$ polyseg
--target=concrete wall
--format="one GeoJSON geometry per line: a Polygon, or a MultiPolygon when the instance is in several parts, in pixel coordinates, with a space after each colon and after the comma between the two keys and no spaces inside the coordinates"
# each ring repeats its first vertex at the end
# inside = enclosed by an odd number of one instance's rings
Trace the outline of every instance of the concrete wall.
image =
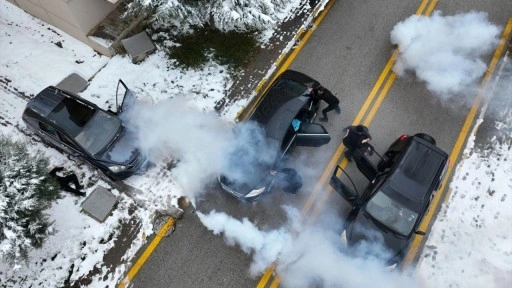
{"type": "Polygon", "coordinates": [[[58,28],[66,33],[90,46],[95,50],[102,54],[109,56],[113,56],[113,51],[101,44],[94,41],[87,37],[87,34],[103,20],[105,19],[108,14],[116,8],[121,1],[113,1],[115,4],[105,0],[7,0],[30,14],[58,28]]]}
{"type": "MultiPolygon", "coordinates": [[[[107,1],[103,0],[69,0],[68,5],[69,9],[75,17],[76,21],[81,28],[87,33],[101,22],[112,11],[117,7],[117,4],[113,4],[107,1]]],[[[46,1],[57,1],[55,0],[43,0],[46,1]]]]}

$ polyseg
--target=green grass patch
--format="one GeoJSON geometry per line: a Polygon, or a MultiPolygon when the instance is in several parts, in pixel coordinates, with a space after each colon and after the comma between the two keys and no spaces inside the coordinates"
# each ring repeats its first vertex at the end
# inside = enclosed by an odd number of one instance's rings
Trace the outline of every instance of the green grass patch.
{"type": "Polygon", "coordinates": [[[173,41],[181,45],[177,47],[170,47],[167,49],[169,57],[176,60],[185,67],[198,67],[204,64],[208,60],[210,55],[219,63],[223,65],[228,65],[232,68],[236,69],[242,67],[247,64],[257,51],[258,45],[255,32],[238,32],[234,31],[224,32],[208,27],[196,28],[192,34],[174,37],[173,41]]]}

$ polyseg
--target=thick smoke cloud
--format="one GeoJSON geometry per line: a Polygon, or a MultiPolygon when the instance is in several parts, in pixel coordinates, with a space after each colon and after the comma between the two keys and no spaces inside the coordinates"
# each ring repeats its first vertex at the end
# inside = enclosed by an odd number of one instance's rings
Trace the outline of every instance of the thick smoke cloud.
{"type": "Polygon", "coordinates": [[[221,165],[223,153],[232,139],[231,125],[223,121],[214,113],[203,112],[194,107],[188,106],[182,97],[162,101],[156,104],[147,103],[139,101],[124,115],[129,127],[137,136],[137,144],[141,151],[146,154],[149,160],[155,163],[161,163],[166,160],[171,159],[179,164],[172,170],[174,180],[191,196],[201,192],[203,186],[214,178],[221,165]]]}
{"type": "Polygon", "coordinates": [[[276,154],[278,150],[278,142],[271,139],[267,139],[264,129],[260,125],[253,121],[240,123],[233,128],[233,140],[225,151],[221,152],[225,155],[223,166],[220,171],[232,180],[243,182],[251,182],[250,179],[260,179],[262,171],[262,166],[270,166],[276,158],[276,154]]]}
{"type": "Polygon", "coordinates": [[[237,245],[246,253],[254,253],[253,260],[250,269],[250,276],[258,276],[277,259],[279,254],[283,250],[285,245],[289,245],[292,241],[292,237],[289,229],[295,230],[299,228],[300,222],[299,212],[295,209],[288,207],[283,207],[290,221],[288,225],[271,231],[260,231],[258,227],[245,218],[241,220],[232,217],[222,212],[211,211],[210,213],[206,214],[199,212],[197,214],[204,225],[216,235],[220,235],[222,233],[227,244],[232,246],[237,245]]]}
{"type": "Polygon", "coordinates": [[[201,111],[194,106],[188,105],[183,97],[177,97],[154,104],[135,100],[122,115],[130,131],[134,136],[136,144],[151,162],[159,164],[172,161],[176,164],[172,171],[173,178],[192,201],[203,193],[206,185],[213,182],[221,171],[232,179],[242,180],[246,177],[252,177],[255,173],[248,173],[246,168],[242,174],[240,167],[253,167],[255,163],[270,163],[275,157],[275,151],[265,138],[264,130],[253,122],[240,123],[236,124],[222,120],[216,113],[201,111]]]}
{"type": "MultiPolygon", "coordinates": [[[[332,215],[323,219],[323,223],[317,223],[313,226],[304,226],[298,210],[287,206],[283,206],[288,218],[288,223],[279,229],[267,231],[261,231],[252,223],[246,219],[238,220],[226,214],[213,211],[207,214],[198,212],[198,216],[203,224],[216,235],[222,235],[228,245],[238,245],[245,252],[252,255],[252,263],[250,269],[250,274],[256,277],[261,275],[273,262],[276,266],[275,270],[281,278],[281,287],[382,287],[386,288],[415,287],[421,287],[417,279],[407,273],[385,271],[384,264],[368,253],[367,246],[360,246],[351,257],[342,249],[339,234],[335,228],[339,226],[342,220],[332,215]]],[[[370,244],[372,252],[384,252],[378,250],[383,248],[370,244]]]]}
{"type": "Polygon", "coordinates": [[[487,14],[483,12],[473,12],[451,16],[444,16],[439,12],[435,12],[431,17],[415,15],[397,24],[391,32],[391,42],[399,46],[399,55],[393,70],[402,77],[407,71],[413,71],[417,77],[426,83],[428,89],[445,100],[454,96],[470,93],[474,96],[478,82],[486,71],[487,66],[482,58],[494,49],[499,39],[500,28],[487,20],[487,14]]]}

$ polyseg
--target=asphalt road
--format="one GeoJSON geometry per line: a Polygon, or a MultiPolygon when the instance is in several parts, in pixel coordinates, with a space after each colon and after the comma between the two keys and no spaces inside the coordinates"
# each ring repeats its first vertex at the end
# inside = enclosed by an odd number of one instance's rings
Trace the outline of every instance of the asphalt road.
{"type": "MultiPolygon", "coordinates": [[[[298,168],[307,180],[299,195],[290,195],[283,193],[273,193],[255,203],[242,203],[223,193],[215,185],[205,199],[198,201],[196,209],[206,212],[212,210],[223,211],[238,218],[246,217],[260,227],[270,229],[283,223],[284,215],[280,205],[285,204],[302,209],[307,202],[317,181],[341,142],[341,129],[352,123],[393,52],[393,47],[390,42],[390,32],[395,24],[415,13],[422,1],[378,0],[355,1],[336,1],[324,19],[289,67],[307,74],[320,81],[341,99],[342,114],[329,113],[330,120],[325,126],[332,135],[331,142],[319,149],[297,149],[293,155],[309,164],[298,168]]],[[[132,281],[133,287],[255,287],[260,279],[251,278],[248,273],[251,257],[238,248],[227,245],[220,236],[215,236],[200,223],[193,209],[188,209],[182,219],[178,220],[175,232],[162,240],[132,281]]],[[[384,151],[395,138],[404,133],[425,132],[435,137],[440,147],[448,152],[452,150],[470,107],[441,102],[433,97],[423,84],[412,77],[396,79],[369,125],[373,138],[373,144],[379,153],[384,151]]],[[[485,0],[438,1],[435,10],[441,10],[446,15],[473,10],[488,12],[490,21],[504,27],[512,13],[512,3],[508,0],[496,0],[491,2],[485,0]]],[[[327,201],[321,202],[321,211],[330,207],[337,210],[342,218],[348,207],[338,195],[332,192],[327,201]]],[[[364,179],[355,177],[359,185],[364,185],[364,179]]]]}

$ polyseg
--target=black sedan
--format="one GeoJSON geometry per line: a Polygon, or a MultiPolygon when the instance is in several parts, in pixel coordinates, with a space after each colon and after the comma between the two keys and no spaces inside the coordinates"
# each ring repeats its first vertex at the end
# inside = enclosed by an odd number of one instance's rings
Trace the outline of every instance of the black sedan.
{"type": "Polygon", "coordinates": [[[421,133],[412,136],[403,135],[391,145],[375,168],[362,152],[356,154],[354,159],[358,167],[370,181],[362,195],[355,192],[341,180],[340,165],[334,172],[331,178],[331,186],[353,206],[344,224],[341,234],[342,243],[347,247],[366,241],[370,243],[381,245],[389,255],[375,255],[386,261],[388,269],[393,269],[400,265],[406,253],[414,234],[426,234],[422,231],[417,230],[428,209],[431,201],[436,192],[440,188],[448,166],[448,154],[437,147],[435,141],[431,136],[421,133]]]}
{"type": "Polygon", "coordinates": [[[134,146],[135,141],[134,136],[129,134],[118,115],[125,103],[134,99],[132,93],[120,79],[118,86],[118,91],[124,91],[123,102],[116,107],[116,112],[103,110],[93,103],[74,94],[52,86],[45,88],[28,102],[24,111],[22,117],[28,128],[45,142],[59,150],[80,158],[103,171],[111,180],[120,180],[139,172],[145,161],[139,150],[134,146]]]}
{"type": "Polygon", "coordinates": [[[302,73],[288,69],[278,77],[264,94],[257,106],[244,124],[245,132],[234,131],[241,134],[251,134],[243,137],[253,139],[248,148],[246,144],[241,144],[232,151],[228,157],[229,167],[225,167],[218,179],[222,188],[236,198],[247,201],[258,199],[262,195],[272,189],[275,178],[270,172],[278,170],[282,167],[285,156],[296,146],[307,146],[316,147],[326,144],[330,141],[330,135],[322,125],[313,123],[320,103],[308,97],[308,87],[311,87],[316,80],[302,73]]]}

